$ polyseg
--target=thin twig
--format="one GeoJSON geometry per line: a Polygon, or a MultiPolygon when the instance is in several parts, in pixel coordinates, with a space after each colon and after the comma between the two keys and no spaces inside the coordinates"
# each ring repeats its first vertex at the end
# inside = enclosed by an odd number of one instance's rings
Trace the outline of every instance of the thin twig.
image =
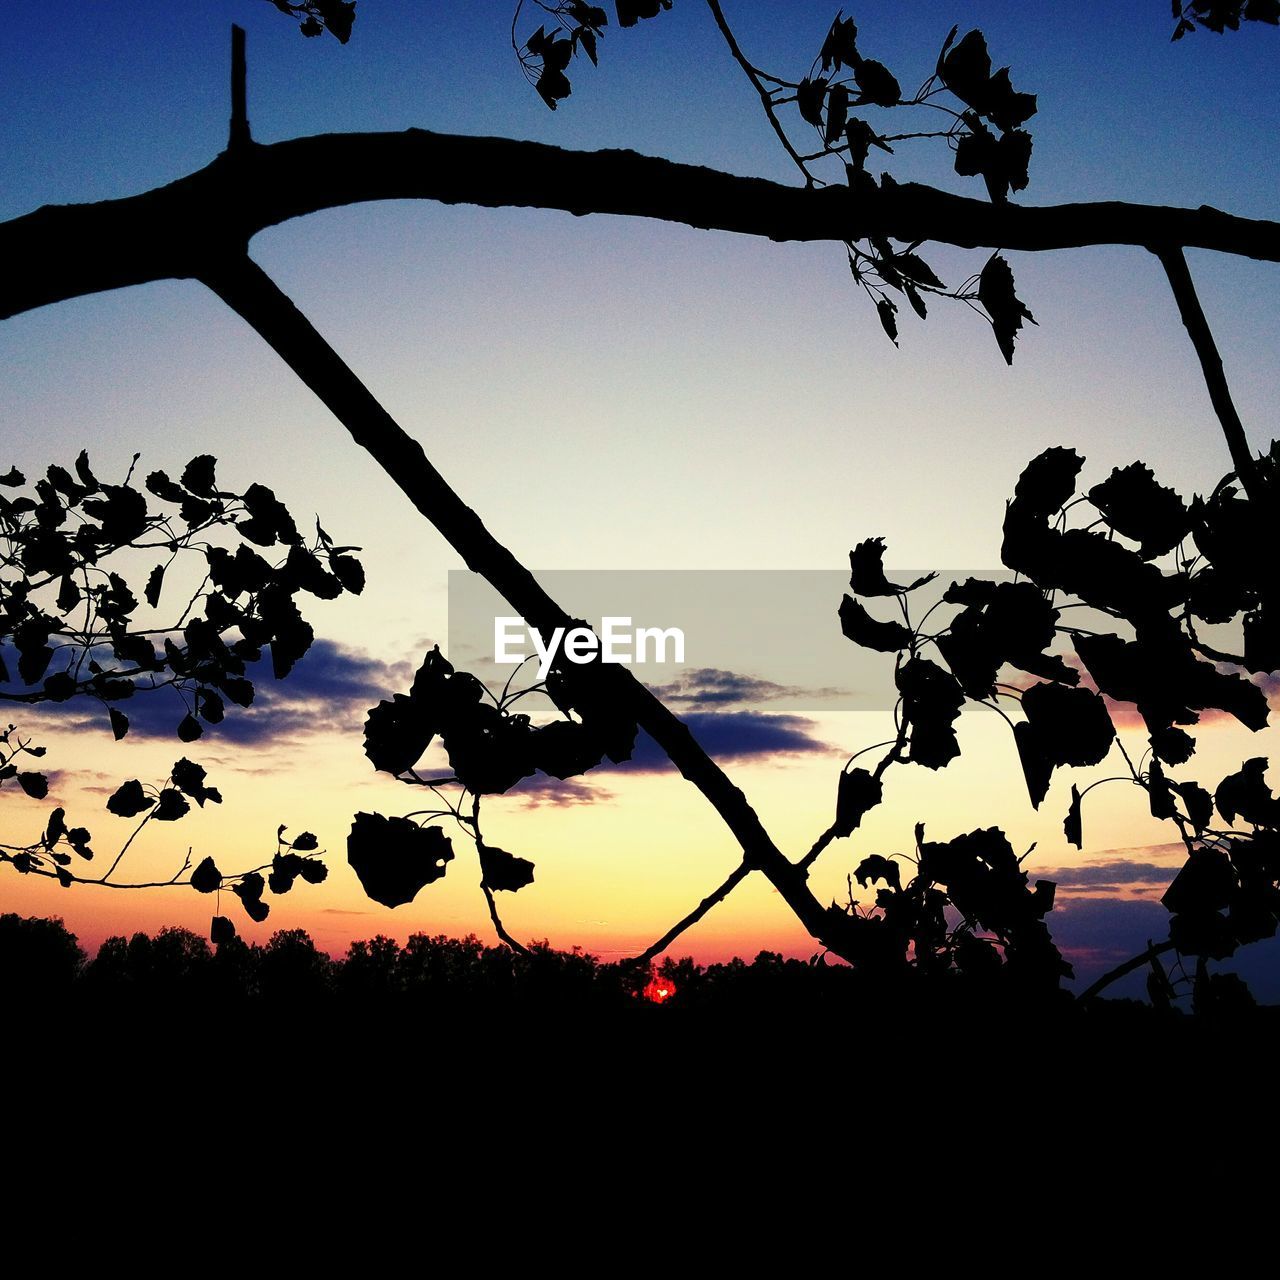
{"type": "Polygon", "coordinates": [[[675,939],[699,921],[715,906],[725,899],[728,895],[751,872],[744,862],[736,868],[719,887],[701,901],[696,907],[641,953],[634,958],[634,963],[647,964],[668,948],[675,939]]]}
{"type": "Polygon", "coordinates": [[[1104,974],[1082,993],[1078,998],[1081,1003],[1093,999],[1103,990],[1114,982],[1149,963],[1155,957],[1174,949],[1174,942],[1166,941],[1159,944],[1151,945],[1143,952],[1104,974]]]}
{"type": "Polygon", "coordinates": [[[1260,505],[1266,500],[1256,472],[1254,460],[1243,425],[1236,410],[1224,372],[1221,357],[1199,300],[1181,246],[1165,245],[1151,249],[1163,266],[1185,327],[1198,357],[1209,396],[1224,433],[1235,471],[1250,499],[1260,505]]]}
{"type": "MultiPolygon", "coordinates": [[[[771,95],[762,82],[761,74],[744,56],[724,16],[718,0],[707,0],[708,7],[732,55],[745,73],[758,94],[769,122],[786,151],[805,177],[807,186],[813,187],[815,181],[803,160],[788,138],[776,115],[771,95]]],[[[772,77],[767,77],[775,83],[782,84],[772,77]]]]}

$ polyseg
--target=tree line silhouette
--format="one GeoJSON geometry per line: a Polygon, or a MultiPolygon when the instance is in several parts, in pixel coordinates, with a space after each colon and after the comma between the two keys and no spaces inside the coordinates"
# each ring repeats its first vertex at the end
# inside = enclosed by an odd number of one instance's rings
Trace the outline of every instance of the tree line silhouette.
{"type": "MultiPolygon", "coordinates": [[[[0,970],[13,978],[9,988],[14,1005],[50,1018],[69,1001],[109,1015],[113,1009],[231,1011],[237,1006],[281,1007],[402,1004],[466,1014],[489,1010],[524,1016],[562,1012],[654,1019],[780,1018],[794,1016],[875,1017],[884,1028],[907,1024],[924,1013],[937,1017],[1023,1014],[1048,1026],[1113,1027],[1175,1026],[1191,1021],[1178,1012],[1124,999],[1079,1004],[1062,992],[1055,1007],[1029,1008],[973,986],[908,990],[851,967],[761,951],[753,958],[702,965],[689,958],[667,958],[654,970],[630,961],[606,962],[582,950],[560,951],[541,941],[518,951],[504,945],[487,945],[475,936],[411,935],[403,944],[383,935],[351,942],[343,955],[335,958],[319,949],[305,929],[278,930],[262,945],[233,937],[215,945],[182,926],[107,938],[91,959],[59,918],[39,918],[0,913],[0,970]]],[[[1255,1006],[1242,987],[1228,976],[1218,976],[1199,1013],[1244,1026],[1276,1027],[1275,1010],[1255,1006]]]]}

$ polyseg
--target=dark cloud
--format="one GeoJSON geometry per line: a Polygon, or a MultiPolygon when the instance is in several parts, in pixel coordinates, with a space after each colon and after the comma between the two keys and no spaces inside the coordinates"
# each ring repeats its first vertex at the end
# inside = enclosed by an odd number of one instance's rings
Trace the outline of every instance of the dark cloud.
{"type": "Polygon", "coordinates": [[[1168,935],[1169,913],[1157,902],[1147,899],[1077,897],[1056,905],[1046,920],[1055,941],[1064,954],[1076,964],[1078,978],[1085,979],[1090,969],[1093,975],[1145,950],[1149,939],[1162,939],[1168,935]]]}
{"type": "MultiPolygon", "coordinates": [[[[722,762],[829,752],[831,748],[812,734],[813,723],[800,716],[788,714],[770,714],[747,711],[691,711],[681,718],[708,754],[722,762]]],[[[658,744],[643,731],[638,735],[632,759],[619,765],[605,763],[602,769],[644,773],[661,772],[673,767],[658,744]]]]}
{"type": "MultiPolygon", "coordinates": [[[[273,678],[268,661],[253,664],[247,673],[255,686],[255,699],[248,709],[227,705],[225,718],[219,725],[205,724],[200,745],[256,746],[284,744],[297,739],[325,734],[359,734],[367,711],[381,699],[408,686],[415,666],[411,663],[388,664],[326,640],[317,640],[284,681],[273,678]]],[[[117,706],[130,718],[129,738],[164,738],[178,743],[175,730],[187,709],[181,697],[169,688],[141,692],[117,706]]],[[[63,704],[39,703],[38,716],[108,733],[107,716],[100,706],[76,699],[63,704]]]]}
{"type": "Polygon", "coordinates": [[[785,686],[772,681],[718,668],[697,668],[682,673],[676,680],[664,685],[650,686],[655,694],[668,704],[695,707],[738,705],[752,705],[762,702],[784,699],[800,699],[809,700],[849,695],[848,691],[835,688],[810,689],[796,686],[785,686]]]}
{"type": "Polygon", "coordinates": [[[1052,880],[1061,888],[1078,888],[1101,892],[1124,885],[1167,885],[1176,873],[1176,867],[1158,865],[1150,862],[1109,861],[1098,862],[1076,867],[1065,867],[1037,873],[1037,877],[1052,880]]]}

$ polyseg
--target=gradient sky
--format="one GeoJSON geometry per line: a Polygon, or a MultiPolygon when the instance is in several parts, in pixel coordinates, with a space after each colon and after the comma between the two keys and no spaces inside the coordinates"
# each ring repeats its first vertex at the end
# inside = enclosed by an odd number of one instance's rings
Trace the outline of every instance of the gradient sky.
{"type": "MultiPolygon", "coordinates": [[[[937,305],[926,324],[904,315],[900,350],[888,344],[835,246],[785,246],[639,220],[394,202],[330,211],[263,233],[251,250],[525,564],[555,569],[840,569],[853,542],[885,535],[891,564],[997,566],[1002,507],[1024,462],[1050,444],[1072,444],[1088,457],[1087,479],[1141,456],[1183,493],[1210,488],[1228,459],[1157,263],[1136,249],[1011,255],[1020,293],[1038,319],[1007,369],[984,322],[963,307],[937,305]]],[[[309,609],[324,647],[302,668],[290,718],[273,731],[195,745],[228,801],[139,851],[134,870],[171,866],[189,843],[231,867],[269,856],[277,823],[315,830],[331,852],[328,884],[294,892],[250,938],[301,925],[334,951],[355,935],[488,931],[469,865],[394,914],[364,899],[340,852],[354,810],[408,811],[414,797],[368,768],[356,731],[369,701],[397,689],[425,646],[445,637],[447,571],[459,561],[260,340],[196,283],[164,283],[69,302],[0,323],[0,463],[37,473],[88,446],[100,474],[121,473],[137,449],[145,467],[177,470],[196,451],[218,454],[226,484],[270,483],[302,519],[316,511],[338,540],[362,545],[371,583],[364,597],[309,609]]],[[[416,127],[639,151],[791,183],[793,174],[702,5],[690,0],[631,31],[607,30],[599,69],[577,68],[573,96],[551,114],[524,81],[508,41],[513,3],[362,0],[351,44],[304,39],[263,0],[208,0],[198,5],[9,0],[0,45],[0,219],[46,204],[129,195],[203,166],[226,140],[229,23],[248,28],[250,119],[262,142],[315,132],[416,127]]],[[[928,75],[949,27],[980,26],[1018,88],[1040,94],[1028,203],[1120,198],[1276,217],[1275,167],[1266,149],[1280,126],[1280,32],[1261,29],[1172,43],[1165,0],[1074,3],[881,3],[854,7],[862,47],[912,87],[928,75]]],[[[735,864],[733,844],[697,794],[673,776],[631,772],[597,780],[556,805],[540,794],[492,804],[492,839],[538,862],[538,883],[503,905],[513,931],[613,954],[645,945],[735,864]]],[[[1082,855],[1062,843],[1060,784],[1038,815],[1029,809],[1003,724],[964,718],[965,760],[940,775],[900,768],[860,837],[826,854],[815,888],[838,897],[857,857],[906,847],[916,819],[938,837],[998,822],[1065,886],[1058,929],[1089,968],[1165,929],[1150,868],[1178,861],[1136,790],[1101,790],[1082,855]]],[[[1258,447],[1275,435],[1280,267],[1189,255],[1244,421],[1258,447]]],[[[828,821],[836,771],[851,751],[886,736],[875,714],[811,715],[792,751],[727,762],[785,850],[800,853],[828,821]]],[[[100,792],[125,776],[160,777],[183,750],[161,739],[126,740],[42,721],[57,795],[90,826],[110,831],[100,792]]],[[[174,922],[205,929],[209,903],[186,890],[146,895],[40,885],[0,876],[0,908],[61,913],[84,940],[174,922]]],[[[725,4],[747,56],[781,75],[804,75],[834,13],[824,4],[725,4]]],[[[707,960],[766,946],[808,955],[806,939],[764,882],[749,884],[678,947],[707,960]]],[[[1200,777],[1215,779],[1275,743],[1217,726],[1203,732],[1200,777]]],[[[892,173],[979,196],[936,143],[892,160],[892,173]]],[[[926,257],[949,284],[978,271],[987,255],[928,249],[926,257]]],[[[38,823],[46,807],[3,792],[4,823],[38,823]]]]}

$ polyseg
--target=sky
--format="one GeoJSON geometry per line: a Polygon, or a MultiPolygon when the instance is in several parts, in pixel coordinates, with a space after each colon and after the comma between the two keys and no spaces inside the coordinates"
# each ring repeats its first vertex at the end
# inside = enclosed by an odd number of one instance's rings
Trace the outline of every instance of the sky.
{"type": "MultiPolygon", "coordinates": [[[[899,348],[887,342],[835,245],[783,245],[635,219],[386,202],[323,212],[259,234],[250,249],[506,544],[535,570],[840,570],[853,543],[883,535],[891,566],[997,568],[1002,507],[1024,463],[1051,444],[1083,452],[1090,482],[1140,457],[1183,494],[1208,490],[1227,467],[1226,451],[1157,263],[1132,248],[1008,255],[1036,321],[1007,369],[983,320],[958,304],[902,318],[899,348]]],[[[139,878],[208,851],[230,866],[265,860],[280,822],[319,834],[333,874],[278,901],[264,926],[238,918],[246,937],[302,926],[336,954],[355,936],[489,932],[470,863],[393,912],[365,899],[341,852],[354,811],[409,812],[416,798],[367,764],[358,732],[368,705],[405,687],[425,648],[446,639],[448,574],[460,561],[262,342],[199,284],[171,281],[66,302],[0,323],[0,465],[37,473],[87,447],[100,473],[122,475],[132,454],[174,473],[196,452],[216,453],[227,484],[269,483],[303,520],[316,513],[340,542],[360,545],[370,581],[363,597],[311,605],[317,649],[246,724],[184,749],[157,729],[116,744],[101,724],[54,717],[24,719],[47,743],[54,796],[109,841],[125,824],[102,811],[103,796],[123,777],[161,778],[178,754],[200,759],[227,800],[129,852],[139,878]]],[[[552,114],[526,83],[509,44],[513,4],[361,0],[351,43],[305,39],[264,0],[211,0],[181,9],[149,0],[10,0],[0,44],[0,220],[43,205],[127,196],[204,166],[226,142],[230,23],[248,29],[250,124],[260,142],[325,131],[424,129],[641,152],[790,183],[796,178],[702,4],[689,0],[631,30],[607,29],[597,69],[576,67],[573,95],[552,114]]],[[[1027,204],[1118,198],[1275,217],[1274,166],[1262,149],[1280,126],[1280,33],[1268,28],[1171,42],[1164,0],[1075,3],[868,3],[853,9],[861,47],[913,87],[928,75],[949,28],[979,26],[1017,87],[1040,95],[1027,204]]],[[[502,905],[511,931],[612,956],[643,948],[735,865],[734,844],[696,792],[668,771],[634,768],[593,775],[556,795],[535,788],[487,806],[489,838],[538,864],[536,883],[502,905]]],[[[1027,803],[1005,725],[976,711],[962,720],[963,759],[942,773],[900,768],[856,841],[837,842],[814,871],[815,893],[843,900],[848,872],[865,853],[906,849],[916,820],[938,837],[1000,823],[1062,891],[1052,922],[1083,973],[1096,973],[1165,931],[1158,895],[1178,857],[1136,788],[1101,788],[1080,854],[1061,839],[1062,782],[1037,814],[1027,803]]],[[[738,733],[717,738],[719,756],[786,852],[800,854],[829,821],[837,771],[852,752],[885,737],[886,713],[771,709],[744,688],[738,733]]],[[[1280,267],[1194,252],[1188,256],[1252,442],[1262,448],[1275,433],[1280,267]]],[[[0,878],[0,909],[61,914],[84,942],[173,922],[207,929],[209,902],[188,891],[61,890],[11,873],[0,878]]],[[[808,956],[814,947],[766,884],[751,880],[676,946],[706,961],[768,948],[808,956]]],[[[824,4],[724,5],[747,57],[784,77],[805,75],[834,13],[824,4]]],[[[940,143],[885,157],[894,175],[979,197],[981,184],[956,177],[940,143]]],[[[1201,773],[1216,780],[1272,740],[1214,723],[1201,734],[1201,773]]],[[[950,285],[980,270],[986,254],[927,247],[926,258],[950,285]]],[[[0,804],[6,831],[42,823],[43,806],[4,788],[0,804]]],[[[736,655],[700,665],[760,680],[736,655]]]]}

